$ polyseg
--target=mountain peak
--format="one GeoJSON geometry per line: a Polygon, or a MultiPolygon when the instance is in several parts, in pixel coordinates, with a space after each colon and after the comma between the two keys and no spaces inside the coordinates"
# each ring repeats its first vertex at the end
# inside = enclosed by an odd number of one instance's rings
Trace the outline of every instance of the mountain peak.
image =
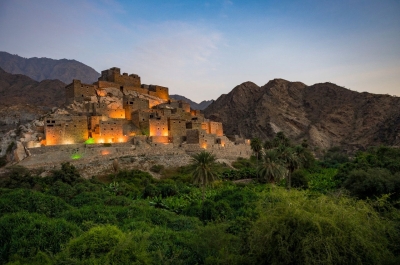
{"type": "Polygon", "coordinates": [[[58,79],[65,83],[71,83],[73,79],[77,79],[82,80],[83,83],[92,83],[96,81],[100,74],[90,67],[82,63],[75,60],[64,59],[58,60],[43,57],[41,58],[36,57],[30,58],[24,58],[20,56],[7,53],[8,52],[0,52],[0,66],[5,71],[12,74],[23,74],[37,81],[41,81],[47,79],[58,79]]]}

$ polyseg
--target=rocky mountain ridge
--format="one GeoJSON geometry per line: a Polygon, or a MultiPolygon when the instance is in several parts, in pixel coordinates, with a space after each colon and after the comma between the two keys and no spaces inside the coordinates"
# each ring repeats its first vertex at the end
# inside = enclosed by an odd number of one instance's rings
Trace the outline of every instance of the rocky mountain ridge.
{"type": "Polygon", "coordinates": [[[346,146],[352,149],[366,148],[367,146],[384,144],[389,145],[400,145],[400,98],[387,95],[381,95],[355,92],[331,83],[324,83],[308,86],[300,82],[291,82],[281,79],[275,79],[260,87],[251,82],[246,82],[234,88],[230,93],[222,95],[204,110],[205,116],[211,119],[223,122],[226,135],[238,135],[248,138],[259,137],[264,140],[272,138],[277,132],[282,131],[291,138],[300,141],[305,138],[312,146],[324,149],[336,146],[346,146]]]}
{"type": "Polygon", "coordinates": [[[10,106],[20,104],[28,104],[36,106],[49,107],[59,106],[65,102],[65,84],[59,80],[50,80],[36,81],[27,76],[20,74],[11,74],[0,68],[0,104],[10,106]]]}
{"type": "Polygon", "coordinates": [[[78,61],[65,59],[56,60],[48,58],[39,58],[35,57],[31,58],[25,58],[5,52],[0,52],[0,67],[4,69],[7,72],[13,74],[22,74],[28,76],[34,80],[39,81],[47,79],[57,79],[65,83],[71,83],[73,79],[79,79],[84,83],[91,83],[96,81],[100,74],[92,68],[78,61]]]}
{"type": "Polygon", "coordinates": [[[191,108],[197,110],[203,110],[209,106],[214,100],[203,100],[202,102],[198,103],[195,102],[183,96],[175,94],[176,95],[170,95],[170,97],[177,100],[181,100],[185,101],[189,103],[191,108]]]}

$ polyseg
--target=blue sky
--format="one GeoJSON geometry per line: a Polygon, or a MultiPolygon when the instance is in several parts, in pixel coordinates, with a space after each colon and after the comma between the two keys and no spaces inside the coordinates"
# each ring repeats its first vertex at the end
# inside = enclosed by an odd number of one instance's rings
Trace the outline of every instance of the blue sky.
{"type": "Polygon", "coordinates": [[[395,95],[400,95],[400,0],[367,0],[329,1],[321,0],[287,1],[283,0],[247,1],[224,0],[206,1],[133,1],[104,0],[100,1],[50,0],[0,0],[0,50],[26,57],[39,57],[76,59],[100,71],[115,66],[120,67],[123,72],[135,73],[141,76],[143,83],[169,86],[171,94],[181,94],[196,101],[218,98],[219,94],[228,93],[234,86],[249,80],[260,86],[275,78],[281,78],[291,81],[300,81],[308,85],[329,81],[356,91],[395,95]]]}

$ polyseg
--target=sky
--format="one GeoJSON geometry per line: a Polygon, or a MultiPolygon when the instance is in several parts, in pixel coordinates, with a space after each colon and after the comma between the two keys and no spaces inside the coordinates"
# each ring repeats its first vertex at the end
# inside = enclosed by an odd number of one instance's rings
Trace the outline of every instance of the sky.
{"type": "Polygon", "coordinates": [[[234,0],[195,1],[153,0],[0,0],[0,50],[26,57],[45,57],[55,59],[74,59],[92,67],[98,72],[116,66],[123,72],[139,74],[143,84],[155,84],[169,87],[170,94],[180,94],[198,102],[203,100],[216,99],[222,94],[228,93],[236,86],[249,80],[260,86],[275,78],[281,78],[291,81],[299,81],[309,85],[326,82],[331,82],[355,91],[395,95],[400,96],[400,0],[291,0],[238,1],[234,0]]]}

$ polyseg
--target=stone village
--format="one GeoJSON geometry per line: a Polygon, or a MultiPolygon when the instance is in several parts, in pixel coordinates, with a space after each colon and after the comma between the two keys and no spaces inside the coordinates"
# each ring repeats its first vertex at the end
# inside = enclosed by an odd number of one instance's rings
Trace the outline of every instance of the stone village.
{"type": "Polygon", "coordinates": [[[169,98],[168,88],[162,86],[141,84],[140,77],[133,74],[129,75],[125,73],[121,75],[119,68],[115,67],[104,71],[98,81],[91,85],[87,84],[82,84],[79,80],[75,80],[70,84],[66,86],[66,97],[67,103],[81,102],[83,108],[69,115],[53,115],[46,118],[44,126],[45,136],[44,145],[55,145],[90,142],[95,143],[107,143],[126,142],[132,137],[139,135],[149,136],[149,141],[154,144],[170,144],[179,145],[183,143],[199,145],[204,148],[219,146],[224,146],[229,141],[223,134],[222,123],[206,120],[199,110],[191,110],[189,104],[183,101],[176,101],[169,98]]]}
{"type": "Polygon", "coordinates": [[[93,163],[103,160],[125,157],[131,157],[129,161],[137,161],[136,165],[146,169],[147,165],[143,165],[142,161],[132,157],[159,157],[153,163],[159,163],[168,166],[177,166],[189,163],[190,155],[205,149],[214,154],[220,159],[233,160],[239,157],[250,157],[251,151],[248,140],[235,136],[229,138],[224,135],[222,123],[208,120],[197,110],[191,109],[189,103],[175,100],[169,97],[169,91],[167,87],[142,84],[139,75],[133,74],[121,73],[119,68],[115,67],[102,71],[98,81],[92,84],[84,84],[79,80],[75,80],[65,87],[66,103],[64,108],[56,109],[39,121],[23,126],[22,138],[16,141],[17,147],[14,152],[14,160],[27,167],[34,168],[48,168],[62,162],[71,161],[78,167],[84,168],[92,166],[100,170],[99,164],[93,163]]]}

